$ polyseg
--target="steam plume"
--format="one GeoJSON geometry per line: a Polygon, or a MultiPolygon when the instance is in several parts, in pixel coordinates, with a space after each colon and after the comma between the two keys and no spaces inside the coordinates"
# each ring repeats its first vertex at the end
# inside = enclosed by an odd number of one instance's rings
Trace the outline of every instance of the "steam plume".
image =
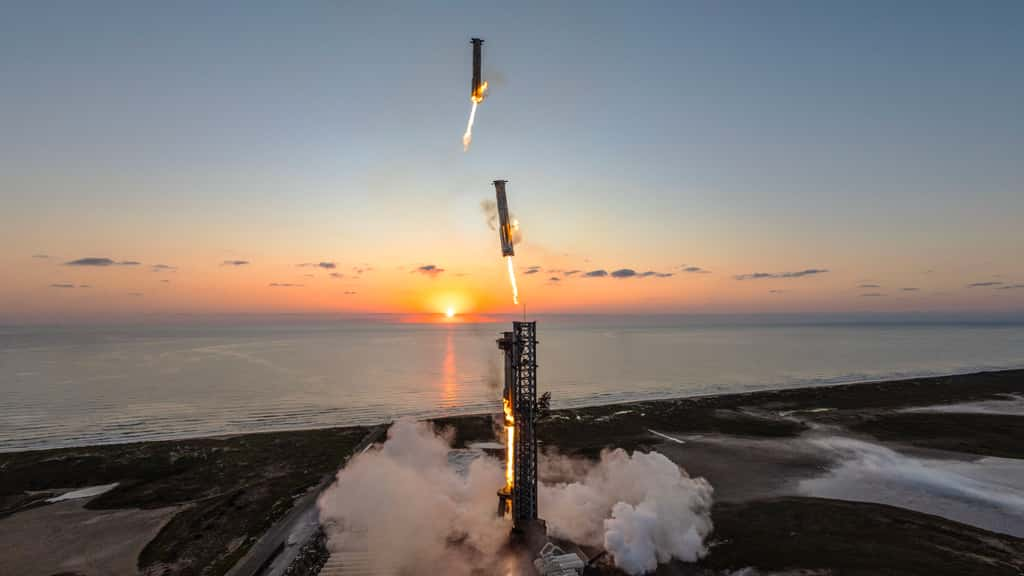
{"type": "Polygon", "coordinates": [[[658,563],[664,563],[674,558],[685,561],[695,561],[707,553],[703,540],[711,531],[710,511],[713,491],[709,483],[702,478],[693,479],[662,454],[635,452],[631,455],[619,449],[602,453],[600,461],[587,472],[581,481],[551,485],[541,485],[539,504],[551,532],[580,544],[605,547],[619,568],[633,575],[655,570],[658,563]]]}
{"type": "MultiPolygon", "coordinates": [[[[435,434],[430,425],[402,419],[392,426],[385,444],[353,457],[318,503],[331,550],[338,550],[352,534],[365,533],[372,568],[384,568],[386,573],[405,574],[435,573],[465,576],[474,573],[495,573],[496,567],[513,561],[504,547],[511,525],[495,514],[495,490],[505,484],[501,462],[486,456],[477,457],[461,475],[449,462],[449,440],[435,434]]],[[[539,464],[545,476],[568,480],[559,484],[540,484],[540,509],[552,535],[608,550],[618,567],[631,574],[640,574],[674,558],[692,562],[707,553],[703,541],[711,530],[712,487],[702,478],[692,479],[662,454],[616,451],[604,452],[597,463],[542,454],[539,464]]]]}
{"type": "Polygon", "coordinates": [[[386,573],[403,574],[428,573],[466,575],[490,565],[507,539],[509,523],[495,515],[495,490],[504,484],[502,465],[494,458],[480,457],[471,463],[464,477],[448,464],[449,443],[433,433],[429,424],[400,419],[390,428],[387,441],[380,447],[355,456],[338,475],[336,483],[321,496],[319,506],[331,549],[337,549],[351,534],[365,531],[368,549],[377,552],[370,562],[387,563],[386,573]]]}

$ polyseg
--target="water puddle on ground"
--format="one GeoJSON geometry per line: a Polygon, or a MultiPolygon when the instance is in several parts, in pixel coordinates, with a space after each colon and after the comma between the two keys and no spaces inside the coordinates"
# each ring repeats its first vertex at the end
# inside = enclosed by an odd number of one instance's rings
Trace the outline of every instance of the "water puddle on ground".
{"type": "Polygon", "coordinates": [[[906,455],[880,445],[853,439],[835,436],[807,440],[812,444],[835,456],[837,462],[826,474],[799,482],[797,491],[802,495],[886,504],[931,514],[997,532],[1024,537],[1024,460],[990,457],[968,460],[936,459],[906,455]]]}

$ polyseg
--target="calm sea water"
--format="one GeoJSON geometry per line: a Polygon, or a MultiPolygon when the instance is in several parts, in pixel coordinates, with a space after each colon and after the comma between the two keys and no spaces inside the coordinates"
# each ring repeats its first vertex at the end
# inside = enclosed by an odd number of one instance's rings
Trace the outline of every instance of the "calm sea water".
{"type": "MultiPolygon", "coordinates": [[[[364,320],[260,325],[26,328],[0,328],[0,451],[7,451],[246,432],[375,423],[401,416],[421,417],[498,410],[500,356],[494,340],[508,323],[420,324],[364,320]]],[[[538,325],[540,389],[552,393],[554,406],[567,407],[632,400],[817,385],[876,379],[1024,367],[1024,325],[952,323],[809,323],[667,318],[541,318],[538,325]]]]}

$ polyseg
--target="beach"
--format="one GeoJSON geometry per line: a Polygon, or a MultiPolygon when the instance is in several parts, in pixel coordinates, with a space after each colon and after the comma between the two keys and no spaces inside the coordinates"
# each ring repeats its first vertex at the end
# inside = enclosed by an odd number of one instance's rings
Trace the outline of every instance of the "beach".
{"type": "MultiPolygon", "coordinates": [[[[553,411],[537,425],[542,453],[592,460],[604,450],[619,448],[662,453],[694,477],[705,477],[715,489],[709,553],[697,563],[673,562],[659,567],[659,574],[724,574],[746,569],[767,573],[1020,574],[1024,561],[1024,370],[612,404],[553,411]]],[[[225,574],[265,543],[260,538],[323,486],[375,427],[350,427],[0,454],[0,574],[225,574]],[[102,486],[101,494],[47,503],[70,491],[102,486]],[[128,526],[132,536],[115,549],[112,542],[128,526]]],[[[435,418],[434,428],[447,431],[454,451],[497,440],[495,414],[435,418]]],[[[316,548],[310,534],[290,541],[285,530],[280,545],[268,550],[272,561],[283,549],[316,548]]],[[[595,569],[616,574],[611,566],[598,564],[595,569]]],[[[565,479],[547,476],[542,468],[541,482],[565,479]]]]}

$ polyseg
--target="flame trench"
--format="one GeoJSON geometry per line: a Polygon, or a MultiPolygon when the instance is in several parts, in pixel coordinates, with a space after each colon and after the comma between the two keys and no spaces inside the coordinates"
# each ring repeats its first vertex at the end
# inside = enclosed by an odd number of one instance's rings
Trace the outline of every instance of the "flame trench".
{"type": "Polygon", "coordinates": [[[518,305],[518,292],[514,270],[513,260],[512,256],[506,256],[507,265],[508,267],[509,277],[513,295],[513,300],[514,304],[518,305]]]}

